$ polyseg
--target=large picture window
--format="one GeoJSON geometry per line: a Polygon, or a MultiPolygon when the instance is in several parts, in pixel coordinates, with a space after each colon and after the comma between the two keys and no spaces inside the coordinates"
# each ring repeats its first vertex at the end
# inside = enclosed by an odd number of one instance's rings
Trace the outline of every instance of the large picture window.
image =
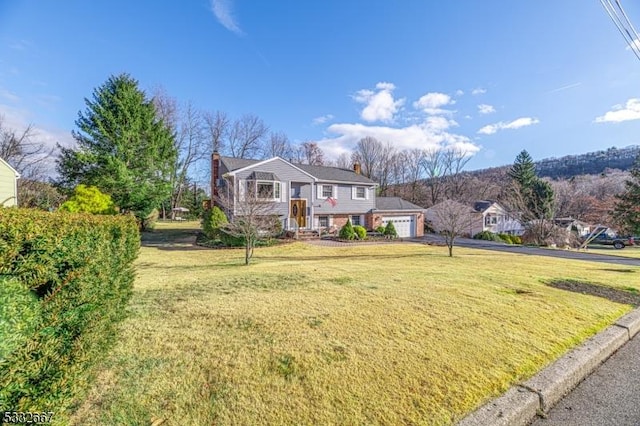
{"type": "Polygon", "coordinates": [[[281,183],[274,181],[247,181],[247,186],[249,194],[256,194],[256,198],[263,200],[275,201],[279,201],[281,196],[281,183]]]}

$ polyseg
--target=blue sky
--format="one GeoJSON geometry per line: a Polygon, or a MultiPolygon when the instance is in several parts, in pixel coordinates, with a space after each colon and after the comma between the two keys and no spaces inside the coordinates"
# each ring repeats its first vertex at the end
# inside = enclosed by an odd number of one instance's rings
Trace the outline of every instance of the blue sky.
{"type": "MultiPolygon", "coordinates": [[[[0,0],[0,110],[6,123],[16,128],[33,122],[43,141],[68,143],[78,112],[85,109],[84,100],[112,74],[129,72],[148,93],[161,86],[180,102],[189,101],[202,110],[223,110],[233,118],[249,112],[262,118],[272,130],[285,132],[293,142],[317,141],[329,158],[349,149],[359,138],[370,135],[403,149],[458,145],[476,152],[467,168],[472,169],[511,163],[519,151],[526,149],[537,159],[640,143],[640,65],[597,0],[482,1],[468,0],[441,2],[422,0],[317,1],[191,0],[172,2],[113,0],[47,2],[0,0]]],[[[625,0],[623,4],[633,23],[640,24],[640,4],[625,0]]]]}

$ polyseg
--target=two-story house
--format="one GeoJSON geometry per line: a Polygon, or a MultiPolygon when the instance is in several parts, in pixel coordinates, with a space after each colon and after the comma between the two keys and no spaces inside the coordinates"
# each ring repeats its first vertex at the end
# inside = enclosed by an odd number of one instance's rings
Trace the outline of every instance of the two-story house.
{"type": "MultiPolygon", "coordinates": [[[[230,200],[241,200],[249,191],[272,202],[272,211],[280,217],[284,229],[326,230],[339,229],[349,220],[355,225],[362,225],[371,230],[392,220],[400,237],[413,237],[423,235],[423,214],[421,208],[396,197],[376,197],[377,184],[370,179],[361,174],[359,163],[354,164],[354,169],[298,164],[276,157],[264,160],[254,160],[220,156],[214,152],[212,156],[212,168],[211,191],[214,199],[221,197],[230,200]]],[[[227,205],[227,214],[231,216],[242,213],[236,207],[237,202],[231,206],[227,205]]]]}

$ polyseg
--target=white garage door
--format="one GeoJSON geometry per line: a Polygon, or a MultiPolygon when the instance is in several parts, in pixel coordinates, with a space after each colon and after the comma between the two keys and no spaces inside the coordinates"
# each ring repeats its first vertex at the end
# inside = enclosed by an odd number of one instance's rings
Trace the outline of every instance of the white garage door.
{"type": "Polygon", "coordinates": [[[415,236],[415,216],[411,215],[409,216],[383,216],[382,219],[383,226],[386,226],[388,222],[393,221],[394,226],[397,232],[399,237],[403,238],[415,236]]]}

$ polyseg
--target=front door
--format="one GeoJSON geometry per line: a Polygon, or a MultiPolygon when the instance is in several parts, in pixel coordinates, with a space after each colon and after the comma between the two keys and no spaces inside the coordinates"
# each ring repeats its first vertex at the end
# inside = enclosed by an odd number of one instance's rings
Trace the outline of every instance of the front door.
{"type": "Polygon", "coordinates": [[[290,218],[295,219],[299,227],[302,228],[306,227],[306,202],[305,198],[300,200],[291,200],[290,218]]]}

